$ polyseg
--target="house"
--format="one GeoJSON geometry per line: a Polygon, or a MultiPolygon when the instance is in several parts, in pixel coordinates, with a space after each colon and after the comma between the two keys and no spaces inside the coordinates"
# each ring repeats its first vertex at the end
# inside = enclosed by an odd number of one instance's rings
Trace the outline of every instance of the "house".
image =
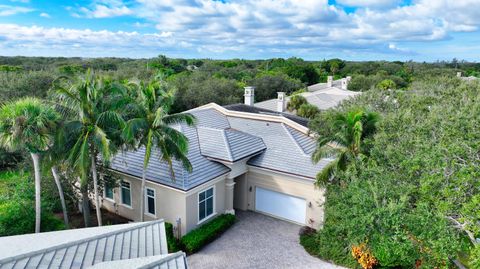
{"type": "Polygon", "coordinates": [[[153,154],[146,173],[146,192],[143,198],[140,194],[144,149],[116,154],[109,168],[121,181],[118,187],[106,186],[102,206],[106,209],[133,220],[140,220],[140,199],[145,199],[145,219],[150,220],[161,218],[176,225],[180,234],[184,234],[219,214],[228,213],[234,214],[236,210],[251,210],[303,225],[320,228],[323,220],[323,210],[324,190],[314,186],[315,176],[330,160],[322,160],[317,164],[313,164],[310,157],[315,147],[315,141],[306,126],[308,122],[303,118],[258,108],[251,106],[249,96],[251,88],[246,87],[245,103],[223,107],[213,103],[187,111],[197,118],[197,126],[178,125],[174,127],[184,133],[189,139],[189,148],[188,157],[193,167],[191,174],[184,170],[179,162],[173,162],[174,179],[168,167],[153,154]]]}
{"type": "MultiPolygon", "coordinates": [[[[309,103],[315,105],[321,110],[325,110],[336,106],[342,101],[360,94],[360,92],[348,91],[348,84],[352,77],[348,77],[334,81],[332,76],[328,76],[327,83],[319,83],[307,87],[307,92],[300,93],[299,95],[304,96],[309,103]]],[[[285,93],[279,91],[277,99],[272,99],[260,102],[254,104],[254,106],[263,109],[271,110],[284,113],[292,113],[285,109],[290,99],[290,97],[285,96],[285,93]]]]}
{"type": "Polygon", "coordinates": [[[117,269],[126,268],[158,268],[187,269],[186,254],[182,252],[168,254],[164,220],[157,220],[150,222],[143,222],[97,227],[32,234],[4,237],[0,237],[0,269],[15,268],[66,268],[70,269],[93,268],[113,268],[117,269]]]}
{"type": "Polygon", "coordinates": [[[457,72],[457,77],[465,81],[475,81],[479,79],[480,78],[478,78],[474,76],[472,76],[464,77],[462,72],[457,72]]]}

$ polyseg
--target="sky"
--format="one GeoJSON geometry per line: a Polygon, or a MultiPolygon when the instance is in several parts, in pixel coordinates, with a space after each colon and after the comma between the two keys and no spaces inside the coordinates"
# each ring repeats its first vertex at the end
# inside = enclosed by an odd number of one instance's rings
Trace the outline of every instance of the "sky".
{"type": "Polygon", "coordinates": [[[78,1],[58,0],[0,0],[0,55],[7,56],[121,57],[138,58],[154,57],[161,54],[169,57],[227,59],[233,58],[254,59],[300,57],[309,60],[340,58],[348,60],[408,60],[432,62],[438,60],[464,59],[470,61],[480,61],[480,0],[82,0],[78,1]]]}

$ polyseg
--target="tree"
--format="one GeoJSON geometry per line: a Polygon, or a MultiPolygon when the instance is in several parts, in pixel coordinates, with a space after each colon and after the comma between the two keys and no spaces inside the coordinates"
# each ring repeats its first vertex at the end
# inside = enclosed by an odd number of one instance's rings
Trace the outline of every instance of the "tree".
{"type": "Polygon", "coordinates": [[[394,89],[396,89],[396,84],[393,80],[389,79],[386,79],[377,84],[377,87],[383,90],[394,89]]]}
{"type": "Polygon", "coordinates": [[[374,134],[379,117],[376,113],[366,111],[359,109],[354,109],[344,114],[340,112],[336,117],[334,123],[333,132],[329,135],[323,137],[319,137],[316,150],[312,153],[312,159],[314,163],[318,163],[321,159],[335,157],[335,159],[325,166],[322,171],[317,174],[316,181],[317,185],[323,186],[331,180],[337,170],[345,170],[349,163],[360,156],[367,153],[364,144],[364,140],[374,134]]]}
{"type": "Polygon", "coordinates": [[[301,105],[306,104],[308,103],[305,97],[301,96],[303,95],[296,94],[296,95],[291,96],[289,101],[287,104],[287,109],[290,111],[298,110],[299,109],[301,105]]]}
{"type": "MultiPolygon", "coordinates": [[[[188,138],[182,133],[171,126],[174,124],[181,124],[194,125],[194,117],[187,113],[169,114],[174,98],[174,92],[166,90],[167,86],[165,82],[159,79],[156,79],[148,83],[143,83],[133,84],[133,88],[135,92],[134,100],[136,101],[138,114],[135,117],[127,121],[123,133],[125,140],[136,147],[145,147],[145,150],[140,197],[144,197],[145,193],[146,174],[151,156],[152,151],[156,149],[160,151],[160,159],[168,164],[171,172],[172,178],[176,178],[172,166],[173,160],[180,160],[183,166],[187,171],[191,171],[192,167],[186,155],[188,150],[188,138]]],[[[145,199],[140,199],[140,220],[144,222],[144,215],[145,199]]]]}
{"type": "Polygon", "coordinates": [[[320,111],[318,107],[309,103],[304,103],[306,104],[303,104],[298,108],[297,113],[298,116],[310,119],[316,118],[315,117],[320,111]]]}
{"type": "Polygon", "coordinates": [[[0,145],[10,150],[17,150],[24,147],[30,154],[33,162],[35,179],[35,232],[40,233],[41,209],[41,175],[40,160],[41,154],[49,148],[53,142],[53,133],[56,127],[59,116],[52,107],[43,104],[40,100],[33,98],[27,98],[8,103],[2,106],[0,110],[0,145]]]}
{"type": "Polygon", "coordinates": [[[86,195],[87,184],[89,169],[93,180],[96,210],[98,225],[101,226],[102,222],[98,189],[98,184],[97,161],[101,160],[105,163],[108,163],[116,149],[121,131],[124,126],[124,121],[119,112],[124,105],[123,96],[125,89],[123,86],[104,78],[98,77],[89,70],[85,76],[73,81],[63,78],[58,80],[54,87],[56,97],[64,112],[69,119],[65,125],[67,136],[75,142],[69,153],[69,160],[80,173],[80,180],[82,188],[83,204],[85,224],[87,227],[89,221],[87,217],[88,203],[88,195],[86,195]]]}

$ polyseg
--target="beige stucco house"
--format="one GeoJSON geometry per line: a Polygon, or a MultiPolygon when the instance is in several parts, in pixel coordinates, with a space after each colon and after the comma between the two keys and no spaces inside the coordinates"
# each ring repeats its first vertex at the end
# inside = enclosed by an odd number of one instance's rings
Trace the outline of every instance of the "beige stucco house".
{"type": "Polygon", "coordinates": [[[143,157],[144,153],[143,149],[120,153],[112,161],[110,168],[122,182],[115,188],[106,187],[102,204],[105,209],[136,221],[140,219],[140,199],[146,199],[145,219],[150,220],[161,218],[178,226],[182,235],[220,214],[227,213],[234,214],[236,210],[251,210],[296,223],[318,228],[322,225],[324,190],[314,187],[315,176],[329,161],[324,159],[317,164],[313,164],[310,157],[315,147],[315,141],[309,134],[306,120],[292,115],[287,115],[253,107],[249,101],[253,96],[254,92],[252,88],[246,88],[246,104],[231,105],[223,107],[213,103],[188,111],[198,119],[195,128],[184,125],[174,126],[189,138],[189,150],[188,157],[193,167],[192,173],[184,171],[180,163],[173,163],[175,179],[171,178],[167,165],[152,155],[146,175],[147,180],[145,196],[140,194],[143,157]]]}

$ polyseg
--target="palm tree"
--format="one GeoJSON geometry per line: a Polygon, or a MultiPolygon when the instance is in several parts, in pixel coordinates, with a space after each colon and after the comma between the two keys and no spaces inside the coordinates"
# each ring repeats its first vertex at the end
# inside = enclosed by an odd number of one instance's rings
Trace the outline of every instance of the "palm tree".
{"type": "Polygon", "coordinates": [[[338,114],[335,119],[333,125],[333,133],[324,137],[320,137],[317,142],[317,147],[312,156],[312,162],[317,163],[322,159],[336,157],[316,175],[316,185],[323,186],[333,178],[336,171],[345,170],[352,161],[361,156],[369,153],[364,142],[365,138],[372,136],[374,134],[379,117],[377,113],[369,112],[362,110],[353,110],[343,114],[338,114]]]}
{"type": "Polygon", "coordinates": [[[30,154],[33,162],[35,182],[35,208],[36,212],[35,229],[36,234],[40,232],[41,214],[41,175],[40,160],[41,154],[51,146],[54,140],[52,133],[54,132],[59,116],[52,107],[47,106],[39,100],[34,98],[26,98],[13,102],[7,103],[0,108],[0,145],[10,150],[17,150],[24,147],[30,154]]]}
{"type": "MultiPolygon", "coordinates": [[[[160,151],[160,159],[168,164],[173,180],[175,176],[172,166],[172,159],[180,160],[183,166],[187,171],[191,171],[192,167],[186,155],[188,150],[188,138],[182,133],[171,127],[171,125],[185,123],[188,125],[194,125],[194,117],[188,113],[168,114],[174,98],[173,91],[165,91],[166,86],[165,82],[157,78],[146,85],[145,83],[132,84],[134,91],[133,95],[137,105],[137,112],[134,118],[128,120],[123,133],[126,143],[135,144],[135,148],[145,147],[145,152],[142,176],[141,193],[140,197],[144,197],[145,189],[146,173],[151,156],[154,147],[160,151]]],[[[140,220],[144,222],[144,211],[145,203],[144,199],[141,199],[140,214],[140,220]]]]}
{"type": "Polygon", "coordinates": [[[58,190],[62,208],[65,227],[68,229],[69,225],[68,214],[62,186],[58,167],[63,165],[65,160],[68,157],[66,148],[71,146],[66,143],[65,139],[65,135],[63,126],[57,126],[57,131],[54,137],[54,142],[53,146],[49,149],[47,153],[48,159],[47,165],[50,169],[56,185],[58,190]]]}
{"type": "Polygon", "coordinates": [[[118,111],[119,111],[122,105],[122,87],[108,79],[96,77],[89,69],[86,75],[73,82],[64,78],[57,80],[54,85],[55,93],[58,102],[62,107],[62,111],[71,118],[65,125],[68,139],[75,141],[73,146],[69,152],[69,160],[80,173],[80,178],[83,200],[84,217],[86,227],[89,221],[85,214],[88,209],[88,195],[86,195],[89,175],[89,170],[92,175],[98,225],[102,226],[102,220],[100,206],[100,201],[98,191],[98,184],[97,161],[101,160],[105,163],[109,162],[116,148],[115,140],[119,137],[124,124],[123,119],[118,111]]]}

